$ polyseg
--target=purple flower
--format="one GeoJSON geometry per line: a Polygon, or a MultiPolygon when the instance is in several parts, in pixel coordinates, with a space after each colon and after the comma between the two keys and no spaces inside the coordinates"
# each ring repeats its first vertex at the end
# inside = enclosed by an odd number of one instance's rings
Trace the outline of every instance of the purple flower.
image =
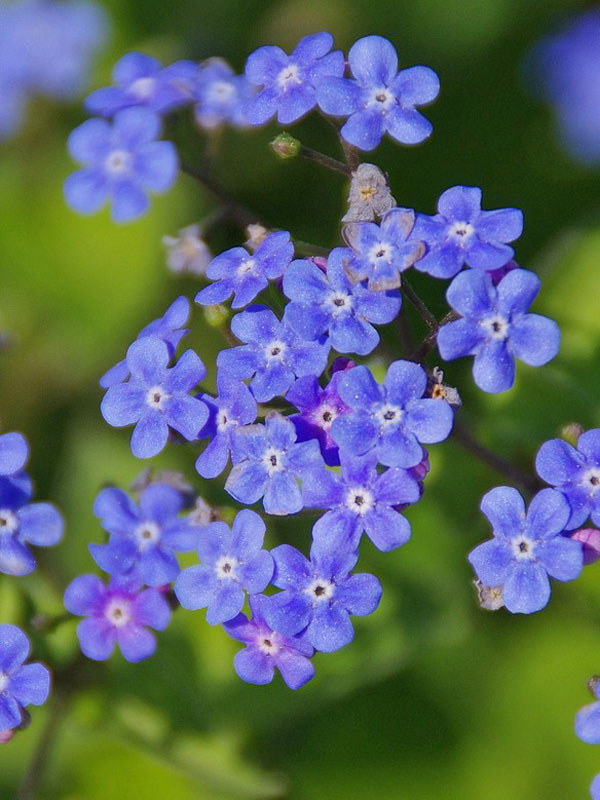
{"type": "Polygon", "coordinates": [[[0,627],[0,731],[5,732],[17,727],[23,722],[23,707],[30,705],[42,705],[47,700],[50,689],[50,674],[47,668],[39,663],[24,664],[30,653],[30,646],[27,636],[17,626],[3,623],[0,627]]]}
{"type": "Polygon", "coordinates": [[[276,412],[270,412],[265,419],[265,425],[256,424],[237,428],[233,444],[232,455],[235,464],[226,481],[225,488],[235,499],[244,504],[252,504],[263,498],[264,512],[274,515],[294,514],[302,509],[303,503],[298,480],[323,464],[318,442],[314,440],[298,443],[293,423],[276,412]]]}
{"type": "Polygon", "coordinates": [[[339,466],[339,448],[331,436],[330,431],[334,421],[342,413],[349,411],[348,407],[341,399],[338,393],[338,385],[345,371],[335,371],[325,389],[321,388],[317,378],[313,376],[307,376],[297,379],[286,395],[286,400],[300,410],[300,414],[292,414],[287,418],[295,425],[298,443],[313,439],[318,440],[325,463],[330,466],[339,466]]]}
{"type": "Polygon", "coordinates": [[[359,39],[350,49],[348,59],[354,80],[336,76],[322,80],[317,88],[317,98],[320,108],[327,114],[349,117],[340,132],[346,141],[362,150],[370,151],[377,148],[385,132],[401,144],[418,144],[432,133],[432,124],[415,108],[435,100],[439,92],[439,80],[435,72],[428,67],[416,66],[398,72],[398,60],[395,48],[388,39],[373,34],[359,39]]]}
{"type": "Polygon", "coordinates": [[[137,51],[125,54],[115,65],[112,74],[114,86],[99,89],[93,92],[86,98],[85,105],[87,110],[94,114],[111,117],[120,110],[136,106],[142,106],[150,109],[158,114],[163,114],[192,101],[193,93],[199,70],[198,65],[188,61],[178,62],[164,69],[158,60],[137,51]]]}
{"type": "Polygon", "coordinates": [[[252,95],[252,89],[244,75],[235,75],[228,63],[219,58],[210,58],[202,64],[196,82],[194,99],[196,104],[194,110],[196,120],[201,127],[210,130],[214,129],[225,123],[238,127],[244,127],[248,125],[244,112],[245,103],[252,95]]]}
{"type": "Polygon", "coordinates": [[[314,667],[310,659],[314,653],[314,648],[308,643],[305,634],[290,637],[273,630],[265,620],[265,607],[272,599],[262,595],[253,595],[248,599],[253,617],[249,620],[243,613],[223,625],[226,631],[232,638],[243,642],[246,646],[234,657],[234,667],[239,677],[246,682],[257,685],[266,685],[273,680],[275,668],[279,670],[284,681],[290,689],[299,689],[314,676],[314,667]]]}
{"type": "Polygon", "coordinates": [[[71,133],[68,143],[70,154],[85,167],[71,175],[65,180],[64,189],[66,201],[74,210],[82,214],[96,213],[110,198],[112,219],[117,222],[127,222],[140,216],[148,209],[149,201],[145,192],[164,193],[174,184],[178,171],[178,160],[175,148],[171,142],[155,141],[160,132],[161,121],[158,115],[146,108],[130,108],[116,113],[112,127],[108,121],[95,118],[86,121],[71,133]]]}
{"type": "Polygon", "coordinates": [[[10,477],[0,476],[0,572],[18,576],[28,574],[36,568],[36,560],[26,545],[33,545],[37,547],[50,547],[56,545],[62,538],[64,525],[61,515],[55,507],[48,503],[28,503],[31,493],[30,480],[23,474],[17,474],[10,477]]]}
{"type": "Polygon", "coordinates": [[[480,508],[492,525],[494,538],[476,547],[468,557],[480,581],[487,586],[503,586],[504,605],[512,613],[533,613],[546,606],[550,597],[549,576],[561,581],[567,581],[578,577],[583,567],[582,547],[580,543],[562,535],[570,515],[569,504],[561,493],[551,489],[544,489],[535,495],[526,514],[524,501],[517,490],[509,487],[496,487],[484,496],[480,508]]]}
{"type": "Polygon", "coordinates": [[[264,123],[276,114],[279,123],[288,124],[297,120],[316,106],[316,89],[323,80],[331,76],[342,77],[344,70],[344,57],[341,51],[330,52],[334,38],[326,31],[303,37],[289,57],[279,46],[263,46],[251,54],[247,60],[245,74],[249,82],[260,88],[256,95],[246,103],[245,112],[248,123],[252,125],[264,123]]]}
{"type": "Polygon", "coordinates": [[[380,474],[377,470],[377,456],[373,453],[358,457],[341,450],[340,454],[341,470],[340,475],[325,469],[308,474],[303,483],[303,499],[306,507],[329,509],[314,525],[312,532],[314,543],[330,552],[347,553],[356,551],[364,532],[379,550],[388,551],[407,543],[411,533],[410,524],[397,508],[420,500],[421,490],[418,480],[408,471],[400,468],[391,468],[380,474]]]}
{"type": "Polygon", "coordinates": [[[187,350],[172,368],[167,368],[170,358],[169,348],[165,342],[154,336],[147,336],[134,342],[128,349],[126,360],[131,375],[127,382],[111,386],[107,391],[101,403],[101,410],[104,418],[109,425],[120,427],[135,424],[131,439],[131,451],[137,458],[149,458],[158,454],[167,443],[169,426],[189,441],[195,439],[208,418],[208,409],[202,401],[187,394],[206,376],[206,370],[201,360],[193,350],[187,350]]]}
{"type": "Polygon", "coordinates": [[[261,592],[267,587],[273,574],[273,559],[269,552],[262,549],[266,525],[257,514],[246,508],[236,515],[231,529],[223,522],[213,522],[203,529],[198,544],[198,554],[202,563],[184,569],[177,578],[174,589],[179,601],[184,608],[194,610],[206,608],[207,623],[214,625],[231,620],[243,610],[246,592],[251,595],[261,592]]]}
{"type": "Polygon", "coordinates": [[[532,366],[541,366],[556,356],[560,345],[560,330],[555,322],[541,315],[526,313],[539,291],[540,281],[532,272],[515,268],[507,273],[495,287],[491,276],[484,272],[472,270],[461,273],[454,278],[446,293],[448,304],[463,317],[441,327],[437,335],[437,343],[440,356],[445,360],[474,355],[473,376],[478,387],[484,391],[494,393],[506,391],[513,386],[515,378],[515,357],[532,366]]]}
{"type": "Polygon", "coordinates": [[[29,450],[27,442],[25,438],[21,433],[15,432],[0,435],[0,476],[12,475],[22,470],[26,463],[29,455],[29,450]]]}
{"type": "Polygon", "coordinates": [[[401,208],[394,208],[385,214],[379,226],[374,223],[348,223],[343,230],[343,235],[347,243],[352,249],[353,253],[346,266],[347,273],[353,282],[368,280],[368,289],[374,291],[397,289],[401,284],[401,273],[413,265],[424,252],[422,243],[413,236],[415,216],[412,210],[401,208]]]}
{"type": "Polygon", "coordinates": [[[565,527],[569,531],[580,527],[590,516],[596,525],[600,525],[600,428],[595,428],[584,433],[578,438],[577,449],[561,439],[553,439],[544,443],[537,454],[535,464],[537,473],[542,479],[563,493],[568,500],[571,510],[570,517],[565,527]]]}
{"type": "Polygon", "coordinates": [[[587,705],[578,712],[575,719],[575,733],[579,739],[588,744],[600,744],[600,701],[600,686],[597,680],[594,686],[594,692],[597,702],[592,703],[587,705]]]}
{"type": "Polygon", "coordinates": [[[98,576],[89,574],[76,577],[67,588],[64,597],[64,605],[71,614],[88,617],[79,623],[77,632],[82,652],[89,658],[95,660],[107,660],[117,643],[125,660],[137,663],[153,654],[156,647],[156,638],[146,627],[159,631],[166,628],[170,620],[170,611],[168,603],[163,594],[156,589],[150,588],[140,591],[141,583],[132,577],[113,576],[107,587],[98,576]]]}
{"type": "Polygon", "coordinates": [[[199,439],[209,438],[211,440],[196,462],[196,468],[201,476],[208,479],[216,477],[222,473],[227,464],[235,433],[239,426],[247,425],[255,421],[257,414],[257,404],[248,387],[239,380],[230,379],[220,371],[217,374],[217,384],[218,394],[215,399],[205,393],[200,396],[210,411],[208,420],[198,435],[199,439]]]}
{"type": "Polygon", "coordinates": [[[424,453],[420,443],[435,443],[445,440],[452,429],[453,415],[451,407],[445,402],[424,397],[427,386],[427,378],[424,371],[418,364],[408,361],[398,360],[390,365],[383,385],[377,384],[367,366],[358,366],[346,373],[338,386],[340,397],[350,407],[351,411],[338,417],[333,424],[331,434],[341,449],[355,455],[362,455],[373,451],[382,465],[407,468],[415,466],[423,460],[424,453]]]}
{"type": "Polygon", "coordinates": [[[415,268],[438,278],[448,279],[457,274],[465,264],[470,267],[490,271],[500,268],[514,257],[514,249],[506,243],[518,239],[523,229],[523,215],[521,210],[514,208],[498,209],[491,211],[481,211],[481,189],[476,187],[456,186],[445,191],[438,200],[438,213],[432,217],[417,213],[413,236],[424,241],[428,248],[425,256],[415,263],[415,268]]]}
{"type": "Polygon", "coordinates": [[[366,356],[379,344],[379,335],[371,323],[384,324],[391,322],[400,311],[401,299],[397,292],[373,292],[360,283],[352,284],[346,275],[344,268],[352,256],[351,251],[340,247],[332,250],[329,256],[325,273],[313,262],[306,260],[294,261],[287,270],[283,282],[284,293],[292,302],[286,307],[286,317],[292,328],[305,340],[315,340],[328,332],[330,345],[340,353],[355,353],[366,356]]]}
{"type": "Polygon", "coordinates": [[[349,615],[366,616],[374,612],[378,607],[382,592],[381,584],[376,577],[367,573],[349,574],[358,560],[358,554],[320,549],[313,544],[309,561],[294,547],[284,544],[275,548],[272,552],[275,564],[273,584],[284,591],[271,597],[264,609],[265,617],[270,626],[284,635],[294,635],[304,631],[307,640],[317,651],[332,652],[350,643],[355,635],[349,615]]]}
{"type": "Polygon", "coordinates": [[[164,585],[175,579],[180,570],[175,553],[192,551],[197,547],[199,532],[188,518],[178,516],[186,504],[186,498],[183,493],[169,485],[152,483],[141,493],[138,506],[120,489],[109,487],[101,490],[94,503],[94,513],[110,536],[109,544],[88,546],[97,565],[110,574],[135,573],[145,585],[156,587],[164,585]]]}
{"type": "Polygon", "coordinates": [[[256,305],[235,316],[231,322],[231,330],[244,345],[221,351],[217,358],[217,366],[230,378],[243,380],[251,378],[250,389],[258,402],[267,402],[276,396],[284,395],[293,383],[295,377],[310,375],[319,376],[325,370],[330,344],[323,338],[315,342],[306,342],[295,333],[285,317],[280,322],[272,311],[264,306],[256,305]]]}
{"type": "Polygon", "coordinates": [[[212,260],[206,270],[207,277],[216,282],[199,291],[194,301],[202,305],[215,305],[225,302],[233,293],[234,297],[230,307],[237,309],[248,305],[264,289],[268,286],[269,280],[275,280],[283,275],[293,256],[294,248],[287,231],[279,231],[269,235],[263,240],[254,253],[250,253],[242,247],[234,247],[222,253],[212,260]]]}
{"type": "MultiPolygon", "coordinates": [[[[185,296],[181,296],[172,303],[162,317],[152,321],[141,330],[136,339],[140,339],[145,336],[152,335],[157,337],[166,343],[172,358],[180,341],[189,331],[182,327],[187,323],[190,311],[189,301],[185,296]]],[[[99,382],[102,388],[108,388],[113,385],[127,380],[130,374],[125,358],[115,365],[102,376],[99,382]]]]}

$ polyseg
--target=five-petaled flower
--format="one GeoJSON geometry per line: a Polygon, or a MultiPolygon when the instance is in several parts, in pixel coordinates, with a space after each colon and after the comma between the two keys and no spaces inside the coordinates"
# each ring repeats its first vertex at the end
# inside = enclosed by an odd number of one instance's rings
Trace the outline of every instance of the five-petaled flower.
{"type": "Polygon", "coordinates": [[[0,624],[0,732],[4,733],[17,727],[23,722],[23,707],[30,705],[42,705],[47,699],[50,689],[50,674],[47,668],[39,663],[25,663],[30,651],[29,640],[20,628],[11,624],[0,624]]]}

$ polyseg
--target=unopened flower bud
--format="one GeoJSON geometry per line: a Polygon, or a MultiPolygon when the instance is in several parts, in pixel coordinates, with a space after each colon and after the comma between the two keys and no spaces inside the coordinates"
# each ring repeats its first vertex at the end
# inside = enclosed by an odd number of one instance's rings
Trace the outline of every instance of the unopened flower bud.
{"type": "Polygon", "coordinates": [[[226,323],[229,318],[229,310],[225,305],[221,304],[218,305],[202,307],[205,320],[209,326],[216,328],[220,328],[226,323]]]}
{"type": "Polygon", "coordinates": [[[584,565],[593,563],[600,558],[600,531],[593,528],[585,528],[576,531],[571,534],[571,538],[582,543],[583,548],[584,565]]]}
{"type": "Polygon", "coordinates": [[[299,154],[301,146],[301,142],[290,134],[286,132],[281,132],[271,143],[271,147],[278,157],[285,159],[297,157],[299,154]]]}

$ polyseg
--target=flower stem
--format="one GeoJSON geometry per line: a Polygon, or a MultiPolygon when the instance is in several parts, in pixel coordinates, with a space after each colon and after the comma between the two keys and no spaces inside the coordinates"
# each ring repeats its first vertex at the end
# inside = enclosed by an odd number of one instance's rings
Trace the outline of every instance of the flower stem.
{"type": "Polygon", "coordinates": [[[314,161],[322,166],[327,168],[332,171],[340,173],[349,178],[352,169],[348,163],[345,164],[338,160],[306,146],[302,145],[299,151],[299,155],[306,159],[314,161]]]}
{"type": "Polygon", "coordinates": [[[404,276],[403,276],[401,287],[402,292],[415,308],[432,332],[438,332],[439,324],[436,318],[412,288],[404,276]]]}
{"type": "Polygon", "coordinates": [[[237,201],[228,191],[212,178],[205,169],[195,167],[184,162],[180,165],[182,171],[194,178],[204,186],[220,203],[229,217],[242,228],[246,228],[248,225],[259,222],[256,214],[252,211],[237,201]]]}

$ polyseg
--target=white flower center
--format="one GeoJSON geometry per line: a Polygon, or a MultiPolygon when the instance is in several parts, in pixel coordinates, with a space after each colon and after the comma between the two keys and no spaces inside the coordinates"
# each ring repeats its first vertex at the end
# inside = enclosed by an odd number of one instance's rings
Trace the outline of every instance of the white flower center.
{"type": "Polygon", "coordinates": [[[338,410],[332,406],[323,403],[313,414],[313,418],[318,426],[327,431],[331,429],[333,423],[339,414],[338,410]]]}
{"type": "Polygon", "coordinates": [[[265,348],[265,352],[267,360],[271,362],[276,361],[282,362],[284,357],[285,352],[287,347],[285,343],[279,340],[274,340],[265,348]]]}
{"type": "Polygon", "coordinates": [[[297,64],[290,63],[283,68],[279,73],[276,80],[277,84],[282,90],[286,90],[292,84],[297,84],[301,83],[300,70],[297,64]]]}
{"type": "Polygon", "coordinates": [[[279,650],[276,640],[277,634],[273,632],[270,634],[261,633],[256,640],[256,647],[264,653],[268,655],[274,656],[279,650]]]}
{"type": "Polygon", "coordinates": [[[0,535],[5,534],[11,535],[17,531],[19,527],[19,522],[17,516],[10,509],[0,509],[0,535]]]}
{"type": "Polygon", "coordinates": [[[390,427],[397,426],[404,416],[404,410],[400,407],[388,403],[381,406],[376,412],[375,417],[378,422],[383,429],[390,427]]]}
{"type": "Polygon", "coordinates": [[[474,228],[472,224],[467,222],[459,221],[453,223],[448,230],[448,236],[453,238],[461,244],[465,244],[470,238],[474,232],[474,228]]]}
{"type": "Polygon", "coordinates": [[[368,490],[363,487],[356,487],[348,490],[345,501],[346,507],[351,511],[362,517],[374,507],[375,501],[373,494],[368,490]]]}
{"type": "Polygon", "coordinates": [[[225,102],[231,99],[235,94],[235,88],[232,83],[225,81],[216,81],[210,85],[207,93],[210,101],[225,102]]]}
{"type": "Polygon", "coordinates": [[[386,87],[379,87],[381,88],[376,88],[371,91],[367,104],[368,106],[375,107],[379,110],[387,110],[396,103],[396,99],[393,93],[386,87]]]}
{"type": "Polygon", "coordinates": [[[169,394],[165,392],[162,386],[154,386],[147,391],[146,396],[146,402],[148,406],[157,410],[162,410],[165,402],[170,396],[169,394]]]}
{"type": "Polygon", "coordinates": [[[135,96],[138,100],[145,100],[151,97],[154,91],[156,84],[155,78],[149,77],[142,77],[134,81],[129,88],[129,92],[135,96]]]}
{"type": "Polygon", "coordinates": [[[1,672],[0,673],[0,694],[3,692],[8,685],[10,681],[10,677],[7,673],[1,672]]]}
{"type": "Polygon", "coordinates": [[[327,579],[321,578],[315,578],[311,583],[304,591],[304,592],[310,596],[314,603],[320,603],[328,600],[335,594],[335,584],[327,579]]]}
{"type": "Polygon", "coordinates": [[[376,263],[382,260],[388,263],[391,262],[393,250],[390,244],[383,242],[378,242],[372,246],[372,247],[368,254],[368,258],[372,263],[376,263]]]}
{"type": "Polygon", "coordinates": [[[514,556],[517,560],[533,560],[534,556],[533,554],[537,543],[523,535],[521,535],[512,539],[511,543],[514,556]]]}
{"type": "Polygon", "coordinates": [[[268,475],[272,475],[285,469],[283,461],[284,453],[285,452],[272,447],[269,447],[265,452],[262,459],[264,465],[265,465],[268,475]]]}
{"type": "Polygon", "coordinates": [[[222,433],[238,424],[235,420],[231,419],[228,415],[230,412],[226,409],[222,409],[217,412],[216,419],[216,424],[218,432],[222,433]]]}
{"type": "Polygon", "coordinates": [[[353,296],[343,291],[334,291],[327,297],[326,304],[330,306],[333,316],[336,317],[344,313],[351,311],[353,307],[353,296]]]}
{"type": "Polygon", "coordinates": [[[156,523],[148,521],[141,524],[134,530],[134,536],[137,542],[139,551],[143,551],[156,544],[160,539],[161,529],[156,523]]]}
{"type": "Polygon", "coordinates": [[[122,150],[113,150],[106,158],[104,164],[106,170],[110,175],[117,176],[125,174],[130,171],[131,157],[129,152],[122,150]]]}
{"type": "Polygon", "coordinates": [[[236,568],[239,563],[236,558],[228,555],[224,555],[217,560],[215,564],[215,572],[218,578],[223,580],[226,579],[236,579],[236,568]]]}
{"type": "Polygon", "coordinates": [[[246,260],[242,261],[237,270],[237,274],[241,276],[254,272],[254,269],[256,265],[256,259],[251,258],[246,260]]]}
{"type": "MultiPolygon", "coordinates": [[[[591,467],[583,472],[579,481],[581,486],[591,495],[593,495],[600,490],[600,467],[591,467]]],[[[1,516],[2,512],[0,512],[0,518],[1,516]]]]}
{"type": "Polygon", "coordinates": [[[115,627],[120,628],[128,624],[132,620],[131,606],[131,602],[123,598],[119,599],[114,599],[109,602],[106,607],[104,613],[105,618],[115,627]]]}
{"type": "Polygon", "coordinates": [[[507,319],[499,315],[495,315],[482,321],[481,324],[487,332],[488,336],[493,340],[503,340],[507,338],[509,330],[509,323],[507,319]]]}

